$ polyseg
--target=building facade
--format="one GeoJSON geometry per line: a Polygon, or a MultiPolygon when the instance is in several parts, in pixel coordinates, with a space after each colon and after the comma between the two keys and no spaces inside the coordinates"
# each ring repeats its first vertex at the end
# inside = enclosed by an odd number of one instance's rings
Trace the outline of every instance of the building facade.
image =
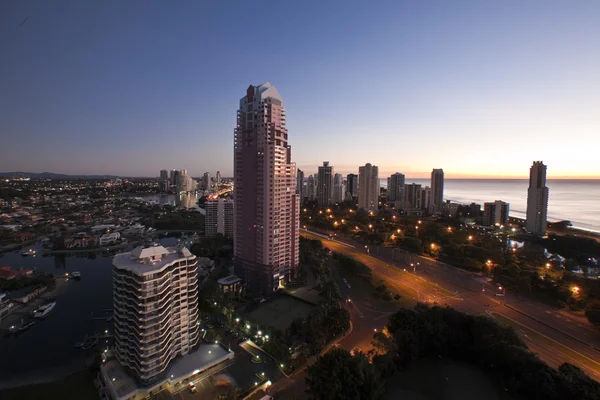
{"type": "Polygon", "coordinates": [[[166,170],[162,170],[160,171],[159,184],[159,189],[162,191],[168,191],[170,186],[169,179],[169,172],[166,170]]]}
{"type": "Polygon", "coordinates": [[[334,176],[334,187],[333,192],[334,190],[333,199],[334,203],[340,203],[344,201],[344,188],[343,177],[341,174],[337,173],[334,176]]]}
{"type": "Polygon", "coordinates": [[[162,379],[171,362],[179,356],[187,354],[199,342],[198,309],[198,274],[196,257],[186,248],[167,248],[157,245],[149,247],[138,247],[130,252],[116,255],[113,260],[113,287],[114,333],[115,340],[114,353],[120,365],[132,373],[140,383],[147,385],[162,379]]]}
{"type": "Polygon", "coordinates": [[[205,202],[205,209],[206,213],[205,218],[205,237],[214,237],[220,234],[233,239],[234,233],[234,200],[230,199],[218,199],[205,202]]]}
{"type": "Polygon", "coordinates": [[[508,224],[509,208],[509,204],[499,200],[492,202],[488,202],[484,203],[484,212],[483,221],[482,225],[491,226],[499,226],[508,224]]]}
{"type": "Polygon", "coordinates": [[[302,170],[298,169],[297,170],[297,177],[296,192],[300,197],[301,201],[302,199],[303,190],[304,184],[304,173],[302,170]]]}
{"type": "Polygon", "coordinates": [[[429,209],[431,214],[442,213],[444,205],[443,203],[444,181],[444,174],[443,169],[433,169],[431,175],[431,196],[430,205],[429,209]]]}
{"type": "Polygon", "coordinates": [[[398,201],[403,201],[404,197],[405,175],[397,172],[388,178],[388,193],[387,198],[388,202],[392,203],[398,201]]]}
{"type": "Polygon", "coordinates": [[[315,179],[313,175],[309,175],[307,179],[306,190],[306,198],[310,201],[315,201],[317,198],[317,187],[315,181],[315,179]]]}
{"type": "Polygon", "coordinates": [[[209,172],[205,172],[203,175],[202,180],[202,189],[205,190],[209,190],[211,187],[212,186],[211,177],[209,172]]]}
{"type": "Polygon", "coordinates": [[[419,197],[419,193],[421,190],[421,184],[410,183],[405,185],[404,194],[404,209],[420,209],[421,204],[419,197]]]}
{"type": "Polygon", "coordinates": [[[325,161],[322,166],[318,166],[317,193],[317,202],[319,206],[327,206],[333,203],[333,189],[334,167],[329,165],[329,161],[325,161]]]}
{"type": "Polygon", "coordinates": [[[216,173],[216,184],[218,187],[221,183],[221,173],[222,172],[218,171],[216,173]]]}
{"type": "Polygon", "coordinates": [[[359,178],[357,174],[348,174],[346,179],[347,185],[347,200],[350,200],[357,199],[358,195],[358,188],[359,178]]]}
{"type": "Polygon", "coordinates": [[[368,163],[364,166],[359,167],[359,176],[358,199],[358,209],[365,209],[370,211],[374,211],[378,209],[378,205],[380,186],[378,172],[378,167],[368,163]]]}
{"type": "Polygon", "coordinates": [[[234,132],[234,188],[235,210],[234,237],[234,263],[236,275],[244,280],[249,291],[259,294],[268,295],[279,288],[281,284],[294,278],[299,264],[299,215],[300,199],[296,192],[296,166],[291,161],[291,148],[288,142],[288,132],[286,126],[286,115],[282,98],[276,88],[269,83],[248,87],[246,96],[241,99],[237,116],[237,125],[234,132]]]}
{"type": "Polygon", "coordinates": [[[547,215],[549,194],[549,190],[546,184],[546,176],[547,166],[541,161],[535,161],[530,169],[530,178],[527,199],[526,224],[526,229],[533,234],[542,236],[546,234],[547,228],[547,215]]]}

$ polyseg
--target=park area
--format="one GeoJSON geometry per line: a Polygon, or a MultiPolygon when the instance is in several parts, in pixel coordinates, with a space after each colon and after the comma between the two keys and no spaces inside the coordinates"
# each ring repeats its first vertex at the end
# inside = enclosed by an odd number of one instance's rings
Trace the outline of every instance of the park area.
{"type": "Polygon", "coordinates": [[[313,307],[311,304],[295,297],[287,295],[282,295],[260,305],[261,306],[248,314],[249,319],[257,322],[261,325],[270,326],[278,330],[284,331],[295,319],[303,319],[307,317],[313,307]]]}

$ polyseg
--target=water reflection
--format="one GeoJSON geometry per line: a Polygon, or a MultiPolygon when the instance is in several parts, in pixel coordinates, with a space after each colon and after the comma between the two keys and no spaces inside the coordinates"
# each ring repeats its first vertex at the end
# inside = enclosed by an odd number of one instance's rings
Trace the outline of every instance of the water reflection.
{"type": "Polygon", "coordinates": [[[203,195],[197,192],[186,192],[175,195],[176,194],[149,195],[141,197],[148,201],[153,202],[160,204],[165,204],[170,205],[176,207],[183,207],[189,209],[195,209],[200,210],[197,204],[198,199],[203,195]]]}

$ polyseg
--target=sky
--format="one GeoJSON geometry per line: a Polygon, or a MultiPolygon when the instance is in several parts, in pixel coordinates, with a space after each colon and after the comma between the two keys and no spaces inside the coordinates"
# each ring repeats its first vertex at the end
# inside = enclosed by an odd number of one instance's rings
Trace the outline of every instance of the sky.
{"type": "Polygon", "coordinates": [[[526,178],[533,160],[543,160],[548,166],[548,178],[577,177],[600,178],[600,22],[600,2],[596,0],[571,2],[547,0],[447,1],[251,1],[47,1],[9,0],[0,2],[0,172],[16,171],[133,176],[158,176],[160,169],[186,169],[195,177],[207,171],[231,176],[233,168],[233,133],[239,101],[248,86],[271,82],[284,97],[293,161],[308,174],[327,159],[340,173],[358,172],[358,166],[369,162],[379,166],[381,177],[400,171],[413,179],[428,176],[432,168],[443,168],[447,178],[526,178]]]}

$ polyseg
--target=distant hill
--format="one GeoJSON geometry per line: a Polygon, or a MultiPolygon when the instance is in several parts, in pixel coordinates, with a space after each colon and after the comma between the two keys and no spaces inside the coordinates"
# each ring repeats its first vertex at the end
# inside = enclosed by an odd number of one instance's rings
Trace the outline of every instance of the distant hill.
{"type": "Polygon", "coordinates": [[[118,176],[108,175],[75,175],[61,174],[46,172],[39,173],[27,172],[0,172],[0,177],[5,178],[20,178],[43,179],[105,179],[109,179],[118,178],[118,176]]]}

